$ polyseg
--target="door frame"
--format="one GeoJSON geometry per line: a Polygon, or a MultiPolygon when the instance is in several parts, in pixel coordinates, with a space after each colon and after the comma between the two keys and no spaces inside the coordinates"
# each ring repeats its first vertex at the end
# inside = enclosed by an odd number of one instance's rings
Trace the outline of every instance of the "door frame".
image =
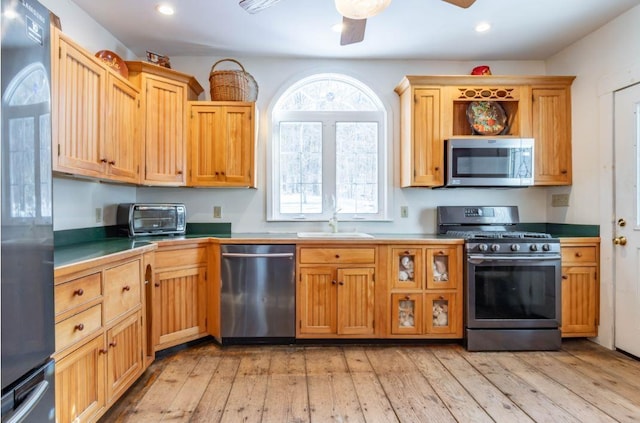
{"type": "Polygon", "coordinates": [[[615,92],[640,82],[640,64],[621,71],[603,76],[598,81],[599,128],[598,137],[600,141],[599,146],[599,190],[601,197],[599,214],[600,218],[600,289],[600,326],[596,340],[600,344],[611,349],[615,349],[615,253],[612,242],[615,232],[615,202],[614,193],[615,189],[614,170],[614,96],[615,92]]]}

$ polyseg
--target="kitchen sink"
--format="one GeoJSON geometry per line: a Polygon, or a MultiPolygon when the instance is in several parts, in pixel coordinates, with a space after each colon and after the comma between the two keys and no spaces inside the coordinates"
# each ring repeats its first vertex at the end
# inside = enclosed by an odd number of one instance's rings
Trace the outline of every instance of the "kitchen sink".
{"type": "Polygon", "coordinates": [[[297,234],[298,238],[373,238],[375,237],[367,233],[357,232],[298,232],[297,234]]]}

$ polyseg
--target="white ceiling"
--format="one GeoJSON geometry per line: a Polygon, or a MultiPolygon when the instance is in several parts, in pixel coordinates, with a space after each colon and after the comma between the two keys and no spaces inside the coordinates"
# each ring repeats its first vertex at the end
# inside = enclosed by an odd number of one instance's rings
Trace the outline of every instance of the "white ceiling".
{"type": "Polygon", "coordinates": [[[640,0],[478,0],[468,9],[462,9],[438,0],[393,0],[390,6],[379,15],[368,19],[365,38],[362,43],[345,46],[339,46],[339,35],[329,28],[342,20],[331,0],[282,0],[270,8],[254,15],[247,14],[238,4],[238,0],[73,0],[137,55],[143,57],[147,50],[170,56],[247,56],[331,58],[459,60],[541,60],[549,57],[624,12],[640,4],[640,0]],[[154,8],[161,1],[175,6],[176,13],[170,17],[159,15],[154,8]],[[490,33],[477,34],[473,27],[482,20],[493,24],[490,33]]]}

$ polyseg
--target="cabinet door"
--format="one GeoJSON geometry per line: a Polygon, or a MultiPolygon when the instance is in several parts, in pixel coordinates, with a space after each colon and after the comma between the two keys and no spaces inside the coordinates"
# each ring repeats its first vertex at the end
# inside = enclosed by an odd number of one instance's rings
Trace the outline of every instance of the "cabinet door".
{"type": "Polygon", "coordinates": [[[391,334],[409,334],[418,335],[423,333],[423,314],[422,309],[423,301],[423,297],[422,293],[397,293],[391,295],[391,334]]]}
{"type": "Polygon", "coordinates": [[[427,289],[455,289],[458,285],[458,271],[457,248],[437,247],[439,248],[426,248],[426,285],[427,289]]]}
{"type": "Polygon", "coordinates": [[[104,336],[100,334],[60,360],[56,360],[55,369],[55,392],[56,422],[80,422],[89,421],[92,416],[104,409],[106,403],[105,392],[105,355],[104,336]]]}
{"type": "Polygon", "coordinates": [[[374,268],[351,268],[349,269],[338,269],[337,274],[338,285],[337,326],[338,335],[362,335],[374,333],[374,268]]]}
{"type": "Polygon", "coordinates": [[[563,267],[562,272],[562,315],[561,328],[563,337],[569,337],[573,336],[582,337],[588,337],[597,336],[598,309],[597,300],[599,294],[597,291],[597,275],[595,266],[577,266],[575,267],[563,267]]]}
{"type": "Polygon", "coordinates": [[[422,268],[423,258],[422,254],[423,250],[420,248],[392,248],[392,267],[391,284],[393,289],[422,289],[424,274],[422,268]]]}
{"type": "Polygon", "coordinates": [[[117,324],[107,332],[108,353],[107,358],[107,401],[110,403],[122,394],[135,380],[141,373],[143,366],[142,322],[140,310],[117,324]]]}
{"type": "Polygon", "coordinates": [[[444,145],[441,137],[440,118],[440,89],[415,89],[414,94],[414,100],[411,159],[413,175],[411,186],[439,186],[444,184],[444,145]]]}
{"type": "Polygon", "coordinates": [[[88,176],[101,176],[104,172],[106,157],[104,138],[105,134],[105,111],[106,69],[91,55],[63,37],[59,41],[57,81],[54,81],[58,95],[53,101],[57,101],[57,115],[53,118],[57,120],[57,138],[53,143],[53,170],[88,176]]]}
{"type": "Polygon", "coordinates": [[[188,268],[158,272],[155,278],[153,294],[153,308],[152,331],[155,345],[157,350],[195,339],[200,336],[206,334],[206,266],[196,266],[188,268]]]}
{"type": "Polygon", "coordinates": [[[456,300],[456,294],[451,293],[425,294],[425,325],[427,334],[449,335],[461,335],[461,312],[456,300]]]}
{"type": "Polygon", "coordinates": [[[254,173],[253,167],[254,161],[254,144],[253,105],[249,106],[225,106],[222,118],[224,119],[222,127],[224,131],[222,146],[225,146],[218,153],[222,162],[221,166],[224,178],[226,184],[232,186],[255,186],[254,173]]]}
{"type": "Polygon", "coordinates": [[[105,138],[107,147],[107,171],[111,179],[132,183],[139,183],[139,178],[141,145],[140,140],[140,133],[138,129],[140,119],[139,100],[138,91],[114,75],[109,74],[107,81],[107,113],[105,138]]]}
{"type": "Polygon", "coordinates": [[[217,159],[220,141],[223,134],[222,124],[223,120],[221,116],[223,112],[221,107],[210,105],[197,104],[196,102],[189,102],[190,111],[189,144],[190,151],[189,174],[189,185],[194,186],[214,186],[218,184],[221,178],[221,170],[217,159]]]}
{"type": "Polygon", "coordinates": [[[533,103],[532,108],[532,120],[533,136],[535,140],[535,185],[570,185],[572,181],[571,150],[571,110],[569,88],[534,88],[532,90],[533,103]]]}
{"type": "Polygon", "coordinates": [[[145,105],[145,167],[144,182],[156,185],[175,186],[184,185],[185,181],[186,135],[186,85],[165,79],[146,76],[145,91],[144,97],[145,105]]]}
{"type": "Polygon", "coordinates": [[[298,315],[299,323],[299,330],[301,334],[333,334],[337,333],[337,323],[336,300],[337,282],[335,269],[330,267],[312,267],[308,268],[301,268],[299,276],[300,280],[298,296],[298,303],[299,311],[298,315]]]}

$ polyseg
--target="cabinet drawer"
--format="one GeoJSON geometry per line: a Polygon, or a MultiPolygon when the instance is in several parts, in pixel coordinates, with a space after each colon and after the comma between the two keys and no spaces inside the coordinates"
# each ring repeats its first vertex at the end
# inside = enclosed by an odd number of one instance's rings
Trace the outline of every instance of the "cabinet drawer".
{"type": "Polygon", "coordinates": [[[109,322],[113,319],[129,311],[141,303],[140,284],[141,286],[140,260],[136,260],[105,270],[105,292],[104,296],[105,322],[109,322]]]}
{"type": "Polygon", "coordinates": [[[101,296],[101,273],[95,273],[55,286],[55,313],[57,315],[89,302],[101,296]]]}
{"type": "Polygon", "coordinates": [[[299,263],[304,264],[308,264],[312,263],[319,264],[338,264],[342,263],[357,264],[367,264],[375,262],[375,248],[300,248],[299,263]]]}
{"type": "Polygon", "coordinates": [[[55,325],[55,347],[56,351],[60,351],[69,346],[87,337],[102,327],[102,309],[100,303],[86,310],[60,322],[55,325]]]}
{"type": "Polygon", "coordinates": [[[563,266],[564,266],[570,263],[597,263],[597,252],[595,246],[576,246],[574,247],[562,247],[561,250],[562,258],[562,262],[563,266]]]}
{"type": "Polygon", "coordinates": [[[190,265],[197,264],[207,264],[207,247],[198,247],[196,248],[163,250],[155,251],[155,262],[158,268],[167,268],[180,267],[186,264],[190,265]]]}

